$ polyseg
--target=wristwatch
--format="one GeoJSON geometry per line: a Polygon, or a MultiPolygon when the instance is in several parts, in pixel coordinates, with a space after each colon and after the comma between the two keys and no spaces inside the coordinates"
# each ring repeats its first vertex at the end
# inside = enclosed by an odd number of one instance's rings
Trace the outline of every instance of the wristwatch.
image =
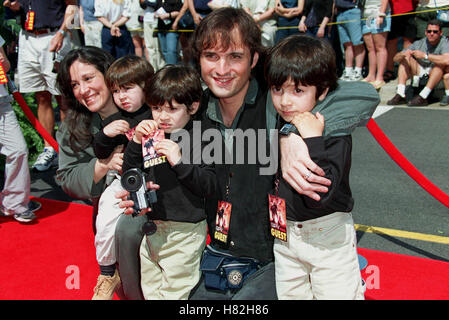
{"type": "Polygon", "coordinates": [[[285,123],[279,131],[280,134],[286,136],[287,136],[291,133],[293,133],[299,135],[299,131],[297,129],[294,125],[290,123],[285,123]]]}

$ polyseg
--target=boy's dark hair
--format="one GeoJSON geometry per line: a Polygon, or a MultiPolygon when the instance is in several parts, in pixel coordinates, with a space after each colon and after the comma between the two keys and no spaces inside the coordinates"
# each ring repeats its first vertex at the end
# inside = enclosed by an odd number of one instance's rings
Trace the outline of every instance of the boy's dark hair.
{"type": "Polygon", "coordinates": [[[149,106],[161,106],[167,101],[171,107],[173,98],[178,104],[186,104],[188,111],[192,111],[192,106],[194,102],[200,102],[203,92],[200,77],[196,70],[189,66],[181,65],[167,65],[155,73],[148,85],[146,92],[146,101],[149,106]]]}
{"type": "Polygon", "coordinates": [[[239,30],[241,37],[241,42],[250,48],[251,57],[253,57],[255,52],[263,54],[264,48],[261,43],[261,31],[254,19],[244,10],[227,7],[215,10],[207,15],[201,22],[195,30],[193,38],[193,58],[198,65],[200,57],[204,49],[212,48],[220,42],[224,49],[228,49],[230,46],[234,45],[231,32],[235,27],[239,30]]]}
{"type": "Polygon", "coordinates": [[[269,87],[281,87],[290,77],[295,85],[314,86],[318,89],[316,95],[317,98],[329,87],[329,92],[336,89],[337,85],[336,62],[334,50],[329,43],[325,40],[303,35],[292,35],[282,40],[269,50],[265,64],[264,73],[269,87]]]}
{"type": "Polygon", "coordinates": [[[146,85],[153,75],[154,74],[154,70],[151,64],[147,60],[142,57],[137,56],[133,55],[128,55],[115,60],[112,64],[107,71],[105,76],[105,80],[108,87],[110,90],[114,87],[122,87],[129,84],[135,84],[139,86],[145,91],[146,85]]]}

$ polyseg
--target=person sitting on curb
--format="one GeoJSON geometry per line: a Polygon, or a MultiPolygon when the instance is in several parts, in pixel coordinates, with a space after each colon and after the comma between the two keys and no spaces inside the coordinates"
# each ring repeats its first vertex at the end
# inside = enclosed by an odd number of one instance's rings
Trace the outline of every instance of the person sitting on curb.
{"type": "MultiPolygon", "coordinates": [[[[427,106],[428,102],[427,98],[442,78],[444,74],[448,72],[449,46],[449,41],[443,34],[441,24],[438,20],[432,20],[428,22],[426,30],[426,37],[416,41],[406,49],[396,54],[393,60],[399,63],[397,92],[395,96],[386,103],[389,105],[397,105],[406,104],[405,93],[406,81],[414,76],[422,77],[428,75],[427,83],[420,93],[407,103],[408,106],[427,106]]],[[[441,102],[442,104],[449,105],[449,85],[446,89],[446,93],[441,102]]]]}

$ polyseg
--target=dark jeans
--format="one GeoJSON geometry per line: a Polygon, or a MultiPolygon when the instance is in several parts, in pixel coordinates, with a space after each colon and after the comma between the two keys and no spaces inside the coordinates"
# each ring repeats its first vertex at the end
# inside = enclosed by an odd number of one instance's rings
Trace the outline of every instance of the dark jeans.
{"type": "Polygon", "coordinates": [[[290,36],[288,35],[298,34],[299,32],[298,27],[300,19],[297,17],[289,19],[283,17],[279,17],[278,20],[278,29],[275,36],[275,43],[277,43],[284,38],[290,36]],[[281,29],[284,28],[286,29],[281,29]]]}
{"type": "Polygon", "coordinates": [[[190,300],[277,300],[275,281],[275,275],[274,262],[271,262],[260,269],[250,276],[244,283],[242,288],[236,291],[232,290],[228,290],[224,292],[215,290],[206,289],[203,277],[200,281],[196,288],[191,292],[190,300]]]}
{"type": "Polygon", "coordinates": [[[130,33],[125,26],[120,26],[120,31],[122,35],[119,37],[111,36],[110,29],[103,26],[101,36],[102,48],[107,51],[117,59],[121,57],[125,56],[129,54],[134,54],[134,47],[130,33]]]}

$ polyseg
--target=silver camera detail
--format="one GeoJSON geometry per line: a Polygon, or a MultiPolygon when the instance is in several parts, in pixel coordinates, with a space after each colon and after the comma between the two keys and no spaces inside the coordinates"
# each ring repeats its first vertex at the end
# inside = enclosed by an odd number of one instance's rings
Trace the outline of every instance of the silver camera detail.
{"type": "Polygon", "coordinates": [[[134,211],[133,216],[138,215],[140,211],[147,208],[151,208],[152,204],[157,203],[157,196],[155,190],[148,190],[146,184],[145,174],[141,170],[137,168],[132,168],[123,173],[121,179],[121,183],[122,187],[130,193],[129,197],[134,203],[133,207],[134,211]]]}

